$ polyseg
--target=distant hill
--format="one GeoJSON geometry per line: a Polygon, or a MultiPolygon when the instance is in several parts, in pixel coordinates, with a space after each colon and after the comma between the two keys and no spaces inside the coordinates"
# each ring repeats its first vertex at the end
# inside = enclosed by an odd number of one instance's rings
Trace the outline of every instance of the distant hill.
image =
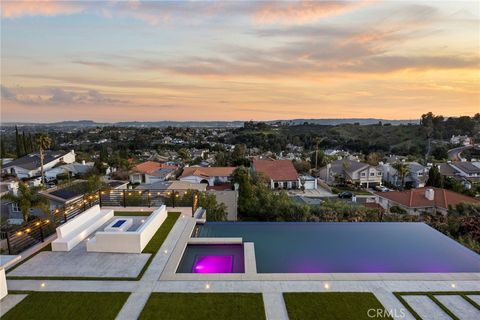
{"type": "MultiPolygon", "coordinates": [[[[61,127],[88,127],[107,126],[142,127],[166,127],[170,126],[175,127],[221,128],[242,127],[245,121],[151,121],[147,122],[143,121],[113,122],[115,123],[96,122],[91,120],[79,120],[77,121],[66,121],[51,123],[31,123],[15,122],[3,123],[2,126],[11,126],[15,125],[24,126],[38,126],[61,127]]],[[[418,124],[419,120],[393,120],[370,118],[349,118],[345,119],[303,119],[281,120],[263,121],[269,124],[297,125],[301,125],[305,123],[321,125],[326,125],[351,124],[356,123],[363,125],[377,124],[379,122],[386,124],[398,125],[405,124],[418,124]]]]}

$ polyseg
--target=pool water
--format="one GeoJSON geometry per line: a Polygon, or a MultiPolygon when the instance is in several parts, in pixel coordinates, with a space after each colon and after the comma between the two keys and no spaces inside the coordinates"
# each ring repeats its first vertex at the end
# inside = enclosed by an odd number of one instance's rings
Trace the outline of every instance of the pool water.
{"type": "Polygon", "coordinates": [[[126,222],[126,220],[118,220],[113,226],[112,224],[112,228],[118,228],[126,222]]]}
{"type": "Polygon", "coordinates": [[[177,270],[178,273],[244,273],[244,252],[243,245],[187,245],[187,246],[181,261],[177,270]]]}
{"type": "MultiPolygon", "coordinates": [[[[198,237],[242,237],[244,242],[254,242],[257,268],[257,273],[439,273],[462,272],[480,272],[480,255],[470,250],[434,229],[423,223],[302,223],[280,222],[268,223],[262,222],[208,222],[199,229],[198,237]]],[[[224,248],[223,254],[228,255],[228,248],[224,248]]]]}

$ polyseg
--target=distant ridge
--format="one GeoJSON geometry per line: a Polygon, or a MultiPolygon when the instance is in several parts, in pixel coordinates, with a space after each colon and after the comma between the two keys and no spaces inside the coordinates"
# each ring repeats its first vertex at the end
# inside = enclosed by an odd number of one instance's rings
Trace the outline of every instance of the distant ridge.
{"type": "MultiPolygon", "coordinates": [[[[86,127],[109,126],[136,127],[166,127],[170,126],[175,127],[208,127],[215,128],[242,127],[245,121],[137,121],[115,122],[111,123],[103,122],[97,122],[90,120],[80,120],[76,121],[66,121],[51,123],[34,123],[14,122],[2,123],[2,126],[11,126],[15,125],[24,126],[39,126],[62,127],[86,127]]],[[[370,118],[347,118],[345,119],[300,119],[282,120],[258,121],[254,122],[264,122],[269,124],[300,125],[305,123],[321,125],[328,125],[351,124],[357,123],[361,125],[368,125],[380,123],[395,125],[418,124],[420,120],[394,120],[370,118]]]]}

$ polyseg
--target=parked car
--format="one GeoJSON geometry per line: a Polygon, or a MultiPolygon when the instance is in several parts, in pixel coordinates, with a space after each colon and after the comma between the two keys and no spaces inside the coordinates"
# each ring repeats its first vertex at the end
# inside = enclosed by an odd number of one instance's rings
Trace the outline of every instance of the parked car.
{"type": "Polygon", "coordinates": [[[380,192],[387,192],[391,190],[384,186],[376,186],[375,189],[380,192]]]}
{"type": "Polygon", "coordinates": [[[339,199],[340,198],[343,199],[352,199],[350,198],[354,197],[354,193],[349,191],[345,191],[338,194],[339,199]]]}

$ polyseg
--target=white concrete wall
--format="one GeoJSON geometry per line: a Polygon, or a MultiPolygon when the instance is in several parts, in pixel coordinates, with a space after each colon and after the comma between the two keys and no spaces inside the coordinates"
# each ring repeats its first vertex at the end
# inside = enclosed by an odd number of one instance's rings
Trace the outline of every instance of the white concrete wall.
{"type": "Polygon", "coordinates": [[[5,269],[1,268],[0,271],[0,299],[2,299],[8,294],[6,278],[5,271],[5,269]]]}
{"type": "Polygon", "coordinates": [[[116,232],[108,232],[102,231],[96,232],[95,236],[87,242],[87,251],[92,252],[104,252],[127,253],[141,253],[156,232],[166,219],[168,214],[165,206],[162,206],[154,211],[136,231],[116,232]]]}
{"type": "Polygon", "coordinates": [[[100,206],[96,205],[57,228],[57,239],[52,242],[52,251],[69,251],[89,235],[114,216],[114,210],[100,210],[100,206]]]}

